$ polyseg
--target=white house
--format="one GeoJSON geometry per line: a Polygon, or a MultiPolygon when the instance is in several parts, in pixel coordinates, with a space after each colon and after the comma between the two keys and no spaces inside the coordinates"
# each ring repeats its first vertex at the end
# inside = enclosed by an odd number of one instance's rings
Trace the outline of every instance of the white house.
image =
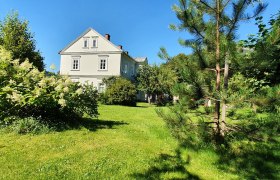
{"type": "Polygon", "coordinates": [[[127,78],[131,80],[136,73],[138,68],[143,64],[148,63],[146,58],[133,58],[127,53],[129,52],[123,50],[121,45],[117,46],[113,44],[110,40],[110,34],[103,36],[93,29],[90,28],[82,34],[62,50],[58,53],[61,55],[60,70],[60,75],[67,75],[74,81],[83,83],[87,82],[92,83],[98,90],[100,92],[104,91],[105,86],[102,82],[102,79],[112,76],[122,76],[127,78]]]}

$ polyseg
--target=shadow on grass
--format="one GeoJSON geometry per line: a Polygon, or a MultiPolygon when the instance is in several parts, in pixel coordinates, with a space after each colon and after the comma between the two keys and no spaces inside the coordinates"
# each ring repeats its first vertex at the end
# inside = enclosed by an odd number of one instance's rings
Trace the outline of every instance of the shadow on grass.
{"type": "Polygon", "coordinates": [[[253,142],[249,143],[248,142],[239,145],[234,149],[232,148],[227,151],[224,150],[218,153],[219,157],[218,166],[221,170],[237,174],[241,177],[245,179],[280,179],[280,163],[279,165],[280,159],[280,147],[278,143],[269,143],[253,142]]]}
{"type": "Polygon", "coordinates": [[[166,154],[161,154],[159,157],[152,162],[150,167],[146,172],[133,174],[132,177],[138,179],[188,179],[199,180],[200,178],[196,175],[189,173],[186,168],[189,163],[189,157],[185,159],[184,159],[178,154],[174,156],[173,156],[166,154]]]}
{"type": "Polygon", "coordinates": [[[79,122],[79,127],[83,127],[89,130],[90,131],[95,131],[99,129],[112,129],[116,126],[127,125],[129,124],[123,121],[104,120],[92,119],[81,119],[79,122]]]}

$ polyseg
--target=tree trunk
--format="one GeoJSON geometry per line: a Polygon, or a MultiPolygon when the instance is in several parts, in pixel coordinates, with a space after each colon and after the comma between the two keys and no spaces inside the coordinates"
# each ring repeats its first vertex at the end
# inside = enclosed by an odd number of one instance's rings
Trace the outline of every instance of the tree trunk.
{"type": "Polygon", "coordinates": [[[227,99],[226,101],[227,96],[228,84],[228,80],[229,66],[228,57],[226,56],[224,72],[224,95],[222,103],[222,116],[221,131],[221,135],[223,136],[225,135],[226,127],[226,109],[227,107],[226,108],[227,99]]]}
{"type": "Polygon", "coordinates": [[[215,105],[214,122],[215,126],[214,128],[216,136],[218,139],[223,138],[222,133],[221,135],[220,118],[220,96],[219,98],[220,90],[220,68],[220,23],[219,25],[220,17],[220,0],[216,0],[216,54],[215,52],[216,60],[216,90],[215,105]]]}
{"type": "Polygon", "coordinates": [[[150,93],[147,93],[147,100],[150,105],[151,103],[151,97],[150,93]]]}

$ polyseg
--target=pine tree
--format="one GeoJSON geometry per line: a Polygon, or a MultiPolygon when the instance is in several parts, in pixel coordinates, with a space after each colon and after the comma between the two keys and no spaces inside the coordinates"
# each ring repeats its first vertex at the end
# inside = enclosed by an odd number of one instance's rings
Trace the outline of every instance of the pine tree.
{"type": "Polygon", "coordinates": [[[228,70],[228,61],[225,60],[227,55],[231,56],[234,51],[229,51],[234,48],[235,32],[237,29],[240,22],[249,20],[257,16],[266,8],[266,4],[261,3],[256,0],[179,0],[179,5],[175,5],[172,7],[180,21],[180,25],[170,25],[171,29],[182,31],[187,30],[190,34],[194,36],[194,39],[188,40],[180,40],[180,43],[185,46],[193,48],[193,55],[198,57],[199,61],[205,64],[205,69],[215,71],[215,90],[213,99],[215,99],[214,126],[214,133],[218,140],[223,140],[226,129],[225,119],[226,103],[226,91],[227,87],[228,71],[225,72],[226,76],[224,76],[224,90],[223,98],[221,98],[222,91],[221,86],[221,74],[224,69],[220,67],[225,63],[226,67],[225,69],[228,70]],[[256,5],[253,14],[246,14],[246,8],[255,3],[256,5]],[[223,102],[223,116],[222,121],[220,115],[220,103],[223,102]]]}

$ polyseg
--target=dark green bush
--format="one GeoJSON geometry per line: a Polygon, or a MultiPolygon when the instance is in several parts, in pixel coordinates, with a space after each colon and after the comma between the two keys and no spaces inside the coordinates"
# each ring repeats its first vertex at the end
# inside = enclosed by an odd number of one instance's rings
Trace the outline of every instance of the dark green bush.
{"type": "Polygon", "coordinates": [[[104,81],[106,84],[106,89],[105,93],[101,95],[101,102],[105,102],[107,104],[122,105],[135,106],[136,104],[136,88],[134,84],[130,81],[124,78],[120,77],[113,77],[115,78],[110,78],[104,81]]]}

